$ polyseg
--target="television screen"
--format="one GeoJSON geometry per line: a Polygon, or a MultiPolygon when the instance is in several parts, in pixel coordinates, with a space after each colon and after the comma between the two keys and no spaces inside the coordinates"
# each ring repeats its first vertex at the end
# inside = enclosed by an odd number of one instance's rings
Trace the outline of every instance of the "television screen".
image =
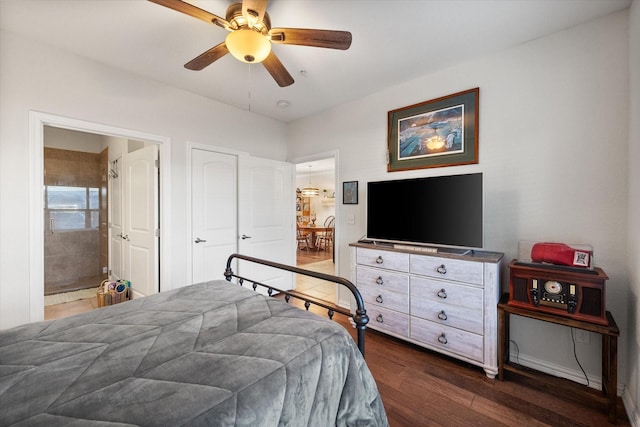
{"type": "Polygon", "coordinates": [[[473,248],[481,248],[483,244],[483,186],[481,173],[471,174],[373,182],[369,182],[367,188],[367,239],[376,240],[416,243],[473,248]]]}

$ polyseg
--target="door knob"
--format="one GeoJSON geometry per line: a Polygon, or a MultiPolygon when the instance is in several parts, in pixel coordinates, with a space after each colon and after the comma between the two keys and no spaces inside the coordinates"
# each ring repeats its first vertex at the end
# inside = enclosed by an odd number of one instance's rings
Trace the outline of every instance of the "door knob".
{"type": "Polygon", "coordinates": [[[203,243],[207,241],[205,240],[203,240],[198,237],[197,236],[194,242],[197,243],[203,243]]]}
{"type": "Polygon", "coordinates": [[[242,240],[249,239],[252,237],[250,236],[248,236],[243,234],[241,237],[242,240]]]}

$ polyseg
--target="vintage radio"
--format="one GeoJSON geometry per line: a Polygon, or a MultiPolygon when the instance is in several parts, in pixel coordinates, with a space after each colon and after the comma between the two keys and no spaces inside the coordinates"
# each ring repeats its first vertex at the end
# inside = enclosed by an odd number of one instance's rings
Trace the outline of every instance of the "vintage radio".
{"type": "Polygon", "coordinates": [[[605,314],[605,282],[608,278],[602,269],[598,268],[590,269],[578,269],[569,267],[532,263],[526,263],[513,260],[510,264],[510,292],[508,305],[567,317],[605,325],[608,323],[605,314]]]}

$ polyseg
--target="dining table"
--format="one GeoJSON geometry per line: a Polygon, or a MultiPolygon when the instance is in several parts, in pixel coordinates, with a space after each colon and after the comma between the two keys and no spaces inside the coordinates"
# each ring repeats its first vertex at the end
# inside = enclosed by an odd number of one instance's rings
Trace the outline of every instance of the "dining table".
{"type": "Polygon", "coordinates": [[[317,233],[322,232],[326,232],[332,230],[332,227],[316,226],[306,225],[308,226],[299,226],[299,230],[303,233],[309,235],[309,239],[307,239],[308,245],[309,250],[317,250],[316,241],[317,233]]]}

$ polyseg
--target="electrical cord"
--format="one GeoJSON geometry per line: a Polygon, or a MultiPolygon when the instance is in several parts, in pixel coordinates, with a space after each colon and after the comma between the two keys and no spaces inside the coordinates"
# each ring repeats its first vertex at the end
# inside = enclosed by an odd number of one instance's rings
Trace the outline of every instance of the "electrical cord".
{"type": "MultiPolygon", "coordinates": [[[[573,349],[574,357],[583,374],[586,381],[586,385],[588,386],[590,385],[590,381],[577,356],[576,347],[576,343],[574,335],[574,328],[570,328],[571,330],[571,336],[573,344],[573,349]]],[[[515,346],[516,352],[516,363],[520,364],[519,363],[519,348],[517,344],[514,340],[509,340],[509,342],[513,344],[515,346]]]]}
{"type": "Polygon", "coordinates": [[[589,386],[590,383],[588,377],[579,360],[578,359],[576,351],[576,343],[574,333],[574,328],[571,328],[571,336],[573,344],[573,349],[574,357],[584,376],[587,384],[585,385],[589,386]]]}
{"type": "Polygon", "coordinates": [[[513,340],[509,340],[509,342],[513,344],[516,348],[516,363],[520,364],[519,363],[519,348],[517,343],[513,340]]]}

